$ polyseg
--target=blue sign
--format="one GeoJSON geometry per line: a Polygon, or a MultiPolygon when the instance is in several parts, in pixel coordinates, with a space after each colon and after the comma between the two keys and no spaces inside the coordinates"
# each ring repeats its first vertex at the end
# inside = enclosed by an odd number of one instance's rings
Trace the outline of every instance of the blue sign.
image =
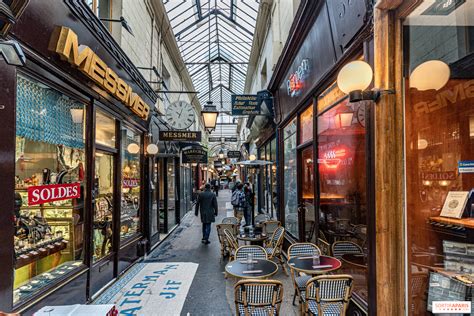
{"type": "Polygon", "coordinates": [[[458,163],[458,167],[459,173],[474,173],[474,161],[459,161],[458,163]]]}
{"type": "Polygon", "coordinates": [[[245,115],[260,115],[260,106],[257,95],[235,95],[235,94],[231,96],[232,110],[232,115],[236,116],[245,115]]]}

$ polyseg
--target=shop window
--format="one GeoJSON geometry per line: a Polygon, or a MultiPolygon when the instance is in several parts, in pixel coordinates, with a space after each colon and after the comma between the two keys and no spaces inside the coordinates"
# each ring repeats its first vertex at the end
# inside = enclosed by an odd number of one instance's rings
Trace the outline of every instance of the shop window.
{"type": "Polygon", "coordinates": [[[270,184],[272,211],[272,215],[273,215],[277,218],[279,218],[279,214],[273,214],[274,211],[278,212],[277,203],[278,203],[277,188],[277,166],[276,161],[277,157],[276,152],[276,138],[272,138],[274,139],[271,142],[271,160],[273,163],[271,166],[271,180],[270,184]]]}
{"type": "Polygon", "coordinates": [[[314,175],[313,150],[312,146],[301,151],[301,186],[302,196],[303,200],[310,200],[312,204],[314,197],[314,175]]]}
{"type": "Polygon", "coordinates": [[[292,234],[294,237],[298,238],[299,229],[298,228],[298,215],[297,176],[297,148],[296,128],[297,130],[296,118],[284,128],[283,134],[284,140],[284,162],[283,166],[284,170],[284,199],[283,204],[285,211],[285,226],[288,232],[292,234]]]}
{"type": "Polygon", "coordinates": [[[122,130],[122,148],[121,152],[122,172],[122,180],[121,217],[120,235],[122,240],[129,238],[139,232],[140,222],[140,210],[141,200],[140,202],[141,175],[140,154],[142,149],[141,142],[141,138],[139,134],[128,128],[124,127],[122,130]]]}
{"type": "Polygon", "coordinates": [[[15,171],[15,203],[14,212],[15,226],[14,247],[15,251],[14,288],[13,299],[15,304],[28,299],[68,276],[81,266],[84,258],[84,245],[83,241],[84,221],[85,175],[84,105],[46,85],[20,75],[17,79],[16,148],[15,171]]]}
{"type": "Polygon", "coordinates": [[[367,249],[367,227],[368,223],[367,204],[367,191],[366,184],[367,180],[366,163],[366,133],[364,125],[357,118],[356,113],[363,112],[364,103],[349,103],[347,98],[338,102],[331,108],[318,117],[317,124],[317,133],[319,185],[320,196],[319,213],[319,238],[323,240],[322,244],[328,244],[337,252],[337,256],[342,259],[342,268],[337,272],[350,274],[354,277],[353,296],[359,301],[368,303],[368,293],[367,282],[368,278],[367,249]],[[344,119],[345,123],[341,124],[341,112],[351,116],[344,119]],[[357,257],[347,252],[349,248],[351,253],[358,252],[357,257]]]}
{"type": "Polygon", "coordinates": [[[408,305],[413,315],[425,315],[429,312],[434,312],[434,304],[438,301],[472,301],[472,283],[474,279],[474,244],[472,218],[474,213],[473,200],[474,177],[472,165],[474,158],[473,126],[474,108],[474,25],[472,21],[474,14],[474,0],[446,2],[444,7],[424,0],[406,20],[404,27],[404,51],[406,155],[406,219],[407,241],[408,305]]]}
{"type": "Polygon", "coordinates": [[[300,115],[299,126],[300,130],[299,139],[299,144],[303,144],[313,139],[313,106],[311,105],[300,115]]]}
{"type": "Polygon", "coordinates": [[[114,148],[116,147],[116,129],[115,120],[102,112],[98,111],[97,110],[96,114],[95,133],[96,131],[96,143],[102,145],[114,148]]]}

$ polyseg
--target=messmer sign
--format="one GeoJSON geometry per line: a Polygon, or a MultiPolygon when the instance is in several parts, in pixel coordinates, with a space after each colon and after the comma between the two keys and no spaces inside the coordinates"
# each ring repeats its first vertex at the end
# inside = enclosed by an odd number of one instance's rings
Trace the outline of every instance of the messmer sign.
{"type": "Polygon", "coordinates": [[[258,95],[247,95],[249,94],[241,95],[235,95],[235,94],[231,96],[232,110],[232,115],[238,116],[245,115],[259,115],[261,111],[260,105],[258,101],[258,95]]]}

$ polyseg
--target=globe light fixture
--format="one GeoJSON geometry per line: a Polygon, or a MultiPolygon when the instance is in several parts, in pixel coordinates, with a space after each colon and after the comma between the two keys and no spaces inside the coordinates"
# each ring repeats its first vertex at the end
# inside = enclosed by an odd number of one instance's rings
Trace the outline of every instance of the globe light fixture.
{"type": "Polygon", "coordinates": [[[147,154],[150,155],[156,155],[159,151],[159,149],[157,145],[153,143],[151,143],[147,145],[146,150],[147,154]]]}
{"type": "Polygon", "coordinates": [[[138,144],[134,143],[130,143],[127,147],[127,151],[131,154],[137,154],[139,152],[140,148],[138,144]]]}
{"type": "Polygon", "coordinates": [[[204,128],[209,132],[213,131],[216,127],[218,115],[219,113],[216,108],[213,104],[212,101],[208,101],[206,106],[201,111],[201,115],[203,119],[204,124],[204,128]]]}
{"type": "Polygon", "coordinates": [[[352,61],[345,65],[339,72],[337,78],[337,84],[340,90],[349,96],[349,102],[357,102],[365,100],[377,101],[383,91],[385,93],[393,94],[394,90],[379,90],[381,89],[366,90],[371,84],[373,77],[373,72],[371,66],[364,61],[356,60],[357,61],[352,61]]]}
{"type": "Polygon", "coordinates": [[[438,60],[429,60],[417,66],[410,75],[409,84],[410,88],[415,88],[420,91],[433,90],[439,90],[446,85],[450,78],[451,72],[449,66],[445,62],[438,60]]]}
{"type": "Polygon", "coordinates": [[[256,160],[256,156],[252,154],[252,155],[249,156],[249,160],[251,161],[255,161],[256,160]]]}

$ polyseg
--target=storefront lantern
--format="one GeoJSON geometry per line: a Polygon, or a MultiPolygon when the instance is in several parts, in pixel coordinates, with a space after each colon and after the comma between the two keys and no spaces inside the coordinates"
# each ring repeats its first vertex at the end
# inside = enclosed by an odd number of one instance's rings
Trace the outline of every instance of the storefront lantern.
{"type": "Polygon", "coordinates": [[[204,122],[204,126],[207,131],[210,132],[215,129],[217,122],[218,115],[219,113],[213,105],[212,101],[208,101],[206,106],[201,110],[201,114],[204,122]]]}
{"type": "Polygon", "coordinates": [[[7,41],[0,41],[0,57],[2,57],[8,65],[19,66],[24,66],[26,63],[26,58],[18,42],[11,40],[7,41]]]}

